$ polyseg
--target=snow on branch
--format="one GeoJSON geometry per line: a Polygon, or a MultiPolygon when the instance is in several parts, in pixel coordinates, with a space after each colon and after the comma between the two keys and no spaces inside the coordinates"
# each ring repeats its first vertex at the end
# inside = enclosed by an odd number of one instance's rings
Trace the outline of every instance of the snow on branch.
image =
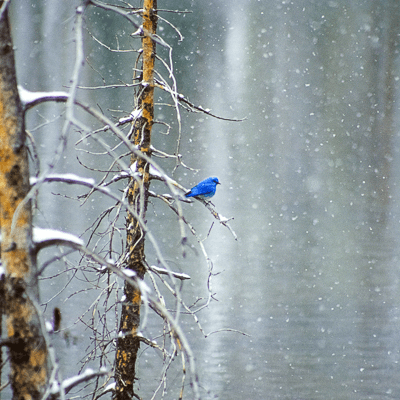
{"type": "Polygon", "coordinates": [[[115,125],[119,126],[136,120],[142,116],[142,109],[135,109],[128,117],[124,117],[119,119],[117,124],[115,125]]]}
{"type": "MultiPolygon", "coordinates": [[[[161,38],[153,34],[146,29],[142,28],[140,24],[136,22],[132,16],[132,11],[125,11],[122,7],[118,7],[113,5],[104,3],[97,0],[88,0],[87,4],[91,4],[97,7],[105,10],[112,11],[122,16],[128,20],[136,29],[142,29],[142,35],[150,37],[153,41],[160,45],[164,47],[169,47],[165,41],[161,38]]],[[[136,10],[136,13],[140,12],[142,10],[136,10]]]]}
{"type": "MultiPolygon", "coordinates": [[[[94,261],[107,268],[118,276],[139,289],[142,295],[143,302],[147,304],[160,315],[167,320],[174,337],[181,343],[181,347],[188,358],[191,372],[194,376],[197,376],[194,361],[194,356],[188,341],[181,327],[176,319],[166,307],[164,303],[160,301],[160,299],[154,295],[148,285],[133,272],[127,269],[122,269],[111,261],[105,259],[81,244],[80,239],[71,235],[60,232],[45,232],[48,230],[39,230],[34,234],[38,243],[49,243],[50,240],[62,240],[64,244],[68,245],[73,248],[79,250],[94,261]]],[[[107,374],[106,370],[95,371],[88,369],[84,373],[68,379],[60,384],[55,381],[42,399],[55,399],[60,395],[66,393],[72,388],[82,382],[87,381],[94,377],[107,374]]]]}
{"type": "Polygon", "coordinates": [[[109,188],[104,187],[96,185],[94,179],[90,178],[81,177],[74,174],[69,173],[65,174],[49,174],[44,176],[36,177],[30,177],[30,183],[32,186],[39,185],[45,182],[49,183],[50,182],[60,182],[68,184],[76,184],[88,187],[92,189],[100,192],[114,199],[114,200],[121,201],[117,197],[110,192],[109,188]]]}
{"type": "Polygon", "coordinates": [[[60,102],[66,102],[69,97],[69,93],[61,91],[45,92],[33,92],[29,91],[22,87],[23,86],[18,85],[18,90],[20,99],[24,109],[27,110],[43,102],[51,101],[60,102]]]}
{"type": "MultiPolygon", "coordinates": [[[[50,174],[44,177],[43,180],[45,182],[63,182],[69,184],[80,184],[86,186],[88,186],[92,188],[95,184],[95,180],[91,178],[87,178],[81,177],[74,174],[68,173],[66,174],[50,174]]],[[[41,178],[31,177],[30,179],[30,183],[33,187],[37,183],[41,181],[41,178]]]]}
{"type": "Polygon", "coordinates": [[[51,229],[46,229],[35,227],[33,229],[33,243],[34,241],[36,252],[43,248],[55,245],[65,245],[70,247],[83,246],[84,244],[83,240],[76,236],[72,234],[57,230],[51,229]]]}
{"type": "Polygon", "coordinates": [[[243,122],[248,118],[230,118],[222,117],[212,113],[211,110],[198,106],[186,99],[184,95],[173,91],[165,85],[165,82],[156,81],[155,86],[169,93],[178,99],[179,102],[185,104],[189,107],[189,111],[195,111],[203,113],[217,119],[233,122],[243,122]]]}
{"type": "Polygon", "coordinates": [[[158,274],[169,275],[170,275],[178,279],[183,280],[191,279],[191,278],[188,274],[184,273],[181,273],[167,270],[167,269],[159,267],[153,265],[149,267],[150,270],[158,274]]]}
{"type": "Polygon", "coordinates": [[[228,223],[230,221],[234,219],[233,217],[228,218],[223,216],[220,214],[212,207],[214,205],[210,202],[200,198],[195,199],[201,202],[202,202],[211,213],[214,217],[216,219],[229,230],[236,241],[238,240],[238,238],[235,232],[228,223]]]}
{"type": "Polygon", "coordinates": [[[42,399],[44,400],[51,399],[55,399],[62,395],[67,393],[76,386],[81,383],[86,382],[96,377],[100,376],[109,375],[109,372],[104,368],[100,368],[102,369],[96,371],[88,367],[84,372],[80,374],[67,379],[63,380],[61,384],[55,380],[51,383],[51,387],[45,394],[42,399]]]}
{"type": "Polygon", "coordinates": [[[11,0],[5,0],[2,5],[0,9],[0,19],[2,19],[4,14],[6,11],[11,0]]]}

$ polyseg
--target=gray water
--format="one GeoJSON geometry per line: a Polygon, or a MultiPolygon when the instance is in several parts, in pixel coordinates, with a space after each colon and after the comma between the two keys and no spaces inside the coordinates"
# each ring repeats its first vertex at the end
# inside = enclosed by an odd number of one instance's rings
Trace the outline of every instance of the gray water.
{"type": "MultiPolygon", "coordinates": [[[[200,170],[197,174],[180,167],[174,176],[188,188],[207,176],[216,175],[222,183],[212,201],[225,217],[234,217],[230,224],[238,236],[237,242],[225,227],[215,224],[204,244],[213,263],[212,291],[217,299],[197,315],[206,333],[228,328],[242,332],[219,332],[204,338],[191,317],[181,317],[195,356],[203,399],[392,399],[400,397],[399,372],[399,251],[400,193],[398,184],[400,167],[399,108],[399,69],[400,5],[395,1],[272,1],[158,2],[161,8],[194,10],[190,15],[163,15],[179,27],[186,40],[179,44],[173,31],[164,23],[161,35],[173,45],[178,89],[192,101],[224,117],[247,119],[242,122],[228,122],[182,111],[183,131],[181,150],[185,163],[200,170]]],[[[13,1],[12,17],[19,83],[31,90],[60,90],[67,85],[74,54],[73,31],[73,2],[51,1],[17,1],[13,1]]],[[[74,283],[48,304],[62,308],[64,330],[55,340],[64,378],[77,372],[72,366],[84,357],[92,333],[76,320],[99,294],[95,289],[68,297],[80,289],[85,290],[85,282],[74,283]]],[[[149,226],[168,230],[162,248],[171,265],[193,276],[183,289],[188,305],[198,297],[206,297],[207,264],[201,256],[189,251],[186,260],[180,257],[174,219],[165,207],[156,203],[148,210],[149,226]]],[[[106,199],[95,200],[81,208],[60,196],[50,196],[54,186],[41,198],[42,213],[36,217],[39,224],[80,234],[108,204],[106,199]]],[[[120,79],[129,80],[131,69],[121,57],[102,50],[87,38],[85,52],[94,69],[85,67],[82,80],[93,84],[110,83],[120,79]]],[[[46,164],[58,142],[61,106],[49,106],[29,112],[29,129],[48,120],[52,122],[35,134],[46,164]]],[[[160,356],[151,350],[142,351],[139,362],[139,394],[149,399],[160,377],[160,356]]],[[[111,15],[87,13],[86,22],[91,32],[106,40],[104,23],[115,47],[114,34],[125,44],[130,28],[111,15]]],[[[130,111],[132,99],[128,89],[118,92],[81,94],[106,110],[110,108],[130,111]]],[[[207,236],[214,218],[199,204],[184,205],[184,210],[203,239],[207,236]]],[[[90,173],[76,163],[72,151],[79,134],[72,132],[64,158],[56,167],[62,172],[90,173]]],[[[42,286],[43,303],[64,287],[74,273],[68,271],[50,286],[46,280],[42,286]]],[[[175,151],[176,123],[169,137],[155,132],[154,145],[171,152],[175,151]]],[[[179,366],[171,370],[169,398],[178,398],[180,379],[179,366]]],[[[150,320],[145,333],[150,337],[160,330],[157,318],[150,320]]],[[[83,156],[84,161],[95,165],[103,161],[83,156]]],[[[161,109],[158,118],[170,118],[167,110],[161,109]]],[[[156,260],[148,244],[150,264],[156,260]]],[[[189,377],[184,391],[190,399],[189,377]]]]}

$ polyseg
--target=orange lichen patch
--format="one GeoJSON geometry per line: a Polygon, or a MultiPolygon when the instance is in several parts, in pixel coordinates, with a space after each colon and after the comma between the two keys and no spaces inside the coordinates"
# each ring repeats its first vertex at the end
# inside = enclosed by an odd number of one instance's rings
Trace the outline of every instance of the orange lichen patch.
{"type": "MultiPolygon", "coordinates": [[[[0,188],[1,192],[0,195],[3,201],[1,202],[2,211],[1,213],[3,217],[8,218],[12,217],[13,214],[21,199],[24,197],[25,193],[22,192],[21,189],[15,186],[15,182],[9,182],[15,178],[10,178],[9,173],[9,169],[7,164],[11,164],[4,160],[0,154],[0,172],[1,170],[0,179],[0,188]]],[[[17,160],[13,160],[14,165],[17,160]]],[[[10,169],[18,169],[12,167],[10,169]]]]}
{"type": "Polygon", "coordinates": [[[4,304],[2,304],[6,317],[7,333],[11,343],[9,347],[10,373],[10,380],[14,399],[29,400],[42,398],[46,383],[48,371],[46,343],[40,333],[40,325],[36,310],[26,291],[26,283],[29,279],[30,269],[34,265],[31,251],[31,211],[29,203],[19,210],[16,216],[16,211],[29,192],[29,168],[23,121],[23,111],[18,96],[12,43],[8,23],[6,10],[2,16],[0,23],[1,38],[5,40],[0,41],[0,201],[1,251],[2,262],[6,270],[6,278],[3,286],[4,294],[4,304]]]}
{"type": "Polygon", "coordinates": [[[22,338],[29,336],[30,337],[30,335],[28,323],[31,321],[32,311],[29,305],[23,304],[17,300],[14,302],[19,302],[18,306],[13,306],[11,310],[9,310],[9,314],[6,319],[7,323],[7,331],[8,337],[14,337],[18,332],[18,336],[22,338]]]}
{"type": "Polygon", "coordinates": [[[28,248],[27,241],[28,229],[30,229],[30,213],[27,206],[19,212],[14,231],[11,233],[11,227],[15,211],[28,192],[29,188],[26,182],[28,174],[27,158],[25,149],[21,149],[17,152],[14,151],[13,146],[14,139],[9,131],[4,130],[4,126],[10,121],[3,119],[4,115],[0,115],[0,225],[2,228],[2,258],[7,269],[7,272],[14,276],[21,277],[29,271],[27,259],[28,259],[28,248]],[[9,254],[10,247],[14,242],[18,251],[13,250],[9,254]]]}
{"type": "Polygon", "coordinates": [[[140,306],[141,302],[141,295],[140,291],[136,290],[135,290],[133,295],[132,302],[134,304],[139,304],[140,306]]]}
{"type": "MultiPolygon", "coordinates": [[[[143,107],[142,114],[143,118],[146,120],[148,125],[152,124],[153,120],[153,114],[154,116],[153,110],[149,110],[147,106],[143,107]]],[[[153,90],[149,90],[145,100],[149,103],[151,102],[152,104],[153,100],[153,90]]]]}
{"type": "Polygon", "coordinates": [[[30,362],[32,366],[32,367],[36,368],[37,367],[42,367],[44,364],[46,360],[47,353],[41,349],[33,349],[30,356],[30,362]]]}
{"type": "Polygon", "coordinates": [[[34,370],[34,373],[31,377],[31,382],[33,381],[36,386],[41,386],[46,384],[47,374],[46,364],[47,362],[47,353],[45,349],[32,349],[30,357],[30,363],[34,370]]]}
{"type": "MultiPolygon", "coordinates": [[[[29,260],[27,252],[24,248],[17,248],[16,249],[5,253],[2,258],[7,270],[7,274],[8,274],[13,278],[22,278],[26,277],[30,270],[29,264],[29,260]]],[[[19,241],[18,245],[21,245],[21,241],[19,241]]]]}
{"type": "Polygon", "coordinates": [[[125,331],[128,329],[129,317],[128,315],[125,315],[125,317],[121,322],[121,329],[125,331]]]}
{"type": "Polygon", "coordinates": [[[136,336],[138,330],[137,327],[134,326],[131,330],[131,332],[132,336],[136,336]]]}
{"type": "Polygon", "coordinates": [[[18,398],[25,399],[32,399],[32,388],[44,387],[47,383],[46,360],[47,354],[43,351],[31,350],[29,369],[28,367],[27,369],[25,364],[18,365],[14,365],[14,379],[15,383],[18,387],[19,392],[18,394],[18,398]],[[40,363],[34,362],[40,360],[40,363]]]}
{"type": "Polygon", "coordinates": [[[2,121],[2,125],[0,127],[0,140],[2,144],[6,142],[8,140],[4,140],[7,139],[10,135],[11,137],[15,134],[17,123],[17,118],[14,117],[8,114],[8,116],[4,108],[4,104],[9,101],[10,96],[8,96],[5,100],[3,95],[2,97],[1,95],[0,102],[0,120],[2,121]]]}
{"type": "Polygon", "coordinates": [[[13,318],[11,317],[7,317],[7,333],[9,337],[13,337],[15,334],[15,328],[13,322],[13,318]]]}
{"type": "Polygon", "coordinates": [[[126,363],[128,359],[128,355],[126,351],[124,351],[118,350],[117,355],[118,353],[118,359],[123,362],[126,363]]]}
{"type": "MultiPolygon", "coordinates": [[[[143,72],[142,83],[143,88],[138,99],[138,103],[142,110],[142,115],[134,124],[134,134],[133,141],[135,145],[139,147],[142,153],[151,156],[151,132],[154,121],[154,67],[156,44],[152,37],[156,30],[157,22],[157,16],[154,10],[157,9],[157,2],[152,0],[143,0],[143,29],[145,33],[142,39],[142,68],[143,72]]],[[[116,369],[115,374],[117,399],[133,398],[133,384],[135,377],[135,366],[140,340],[137,336],[137,332],[140,320],[141,293],[137,288],[132,286],[126,280],[124,289],[130,306],[122,307],[120,326],[123,331],[131,334],[118,338],[116,358],[116,369]]],[[[143,221],[146,215],[148,199],[148,190],[150,182],[149,167],[147,161],[133,153],[130,159],[132,163],[137,162],[137,169],[143,179],[137,180],[132,178],[129,188],[127,198],[135,213],[127,212],[127,238],[126,247],[128,255],[127,263],[129,268],[136,272],[138,278],[143,278],[146,272],[144,246],[146,230],[135,216],[136,212],[143,221]]]]}
{"type": "MultiPolygon", "coordinates": [[[[143,38],[142,48],[143,46],[143,78],[146,82],[153,83],[154,70],[155,50],[155,43],[149,35],[145,35],[143,38]]],[[[145,5],[143,16],[143,27],[145,31],[154,34],[155,32],[155,22],[152,8],[147,8],[145,5]]]]}
{"type": "MultiPolygon", "coordinates": [[[[10,163],[6,160],[4,163],[1,154],[0,156],[0,166],[1,170],[0,179],[0,187],[1,191],[0,195],[3,201],[2,204],[2,213],[4,218],[6,213],[8,218],[12,217],[15,210],[18,206],[20,202],[26,195],[28,191],[27,185],[24,185],[23,172],[23,167],[19,166],[18,163],[22,164],[28,161],[27,160],[13,155],[14,160],[10,163]],[[11,167],[7,165],[11,163],[11,167]]],[[[24,217],[22,212],[20,218],[24,217]]]]}

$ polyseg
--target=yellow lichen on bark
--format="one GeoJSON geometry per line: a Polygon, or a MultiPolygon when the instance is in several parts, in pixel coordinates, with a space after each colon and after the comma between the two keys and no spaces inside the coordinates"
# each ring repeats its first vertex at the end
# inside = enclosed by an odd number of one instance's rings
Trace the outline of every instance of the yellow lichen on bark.
{"type": "MultiPolygon", "coordinates": [[[[3,92],[0,90],[0,199],[0,224],[2,233],[1,254],[3,263],[7,266],[7,272],[13,277],[24,277],[29,271],[29,263],[27,251],[27,238],[29,234],[30,224],[31,219],[29,211],[26,207],[21,210],[16,221],[15,228],[15,232],[11,232],[12,220],[15,212],[20,203],[24,198],[28,190],[27,180],[28,174],[27,156],[25,146],[16,150],[19,133],[18,131],[19,125],[17,118],[9,113],[5,106],[16,100],[11,97],[11,93],[8,91],[3,92]]],[[[7,78],[0,75],[0,87],[4,87],[3,80],[7,78]]]]}
{"type": "Polygon", "coordinates": [[[47,382],[48,370],[46,345],[40,330],[39,316],[32,300],[36,300],[37,289],[31,279],[36,265],[32,245],[32,216],[29,202],[25,202],[23,207],[19,207],[29,192],[29,169],[27,151],[25,143],[24,119],[22,107],[18,96],[13,51],[6,7],[0,20],[0,198],[1,260],[5,270],[2,292],[2,311],[6,316],[8,350],[10,365],[10,380],[14,399],[30,399],[34,400],[42,398],[47,382]],[[29,294],[27,288],[27,282],[29,282],[29,294]]]}
{"type": "MultiPolygon", "coordinates": [[[[157,0],[144,0],[143,7],[142,68],[142,79],[137,103],[141,110],[141,117],[135,121],[133,143],[142,153],[149,157],[151,156],[151,133],[154,117],[154,75],[155,43],[152,36],[156,34],[157,18],[157,0]]],[[[125,282],[124,293],[126,297],[126,301],[122,308],[120,324],[120,330],[122,334],[117,343],[115,380],[116,378],[116,400],[130,400],[134,395],[133,385],[136,374],[135,367],[137,355],[140,344],[140,339],[137,335],[140,319],[141,294],[139,288],[131,286],[128,282],[125,282]]],[[[137,279],[143,279],[146,271],[144,246],[145,234],[141,224],[145,221],[150,180],[149,166],[146,160],[132,152],[131,160],[132,164],[136,163],[139,177],[131,178],[127,199],[134,212],[127,212],[127,240],[126,244],[127,258],[127,268],[135,271],[137,279]]]]}

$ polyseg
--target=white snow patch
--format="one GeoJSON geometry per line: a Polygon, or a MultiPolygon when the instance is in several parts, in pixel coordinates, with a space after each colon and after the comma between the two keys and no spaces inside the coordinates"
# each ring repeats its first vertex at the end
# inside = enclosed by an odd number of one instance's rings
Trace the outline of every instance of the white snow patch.
{"type": "Polygon", "coordinates": [[[131,36],[137,36],[143,34],[143,26],[141,25],[136,31],[131,34],[131,36]]]}
{"type": "Polygon", "coordinates": [[[105,392],[112,391],[110,390],[115,390],[116,386],[116,382],[112,382],[114,383],[109,383],[111,384],[107,385],[104,391],[105,392]]]}
{"type": "Polygon", "coordinates": [[[23,105],[27,105],[33,103],[42,99],[55,98],[63,98],[67,99],[70,95],[66,92],[61,91],[45,92],[33,92],[29,91],[20,85],[18,85],[18,90],[20,99],[23,105]]]}
{"type": "MultiPolygon", "coordinates": [[[[75,183],[79,184],[80,183],[85,184],[90,186],[94,186],[95,184],[95,180],[91,178],[86,178],[70,173],[66,173],[68,174],[51,174],[47,175],[44,179],[46,179],[64,182],[69,183],[75,183]]],[[[30,179],[30,183],[31,185],[35,185],[38,181],[42,180],[44,178],[31,177],[30,179]]]]}
{"type": "Polygon", "coordinates": [[[57,230],[34,227],[33,230],[33,243],[40,243],[53,240],[68,241],[80,245],[84,245],[84,241],[78,237],[72,234],[57,230]]]}
{"type": "Polygon", "coordinates": [[[132,177],[137,176],[141,175],[140,174],[137,169],[137,161],[135,161],[130,167],[130,174],[132,177]]]}
{"type": "Polygon", "coordinates": [[[143,281],[139,280],[138,282],[139,288],[142,294],[151,293],[151,290],[149,286],[143,281]]]}
{"type": "Polygon", "coordinates": [[[136,276],[136,272],[132,270],[128,269],[123,269],[122,271],[125,275],[129,277],[133,277],[136,276]]]}
{"type": "Polygon", "coordinates": [[[120,118],[119,121],[118,119],[119,124],[124,124],[135,120],[141,117],[142,113],[142,110],[140,109],[136,109],[127,117],[120,118]]]}
{"type": "Polygon", "coordinates": [[[59,384],[58,382],[54,380],[52,384],[51,391],[52,394],[55,394],[59,392],[60,388],[59,384]]]}
{"type": "Polygon", "coordinates": [[[83,373],[64,380],[63,379],[62,386],[63,388],[67,388],[72,386],[77,382],[83,381],[82,380],[82,378],[85,378],[94,374],[94,370],[90,368],[87,368],[83,373]]]}
{"type": "Polygon", "coordinates": [[[53,332],[53,324],[49,321],[45,321],[46,332],[47,331],[49,333],[53,332]]]}
{"type": "Polygon", "coordinates": [[[131,114],[131,115],[133,119],[137,119],[137,118],[141,117],[142,113],[142,109],[135,109],[131,114]]]}
{"type": "Polygon", "coordinates": [[[158,169],[157,170],[154,166],[150,165],[149,172],[151,175],[157,177],[162,178],[163,176],[158,169]]]}
{"type": "Polygon", "coordinates": [[[184,273],[169,271],[168,269],[159,267],[154,265],[153,265],[149,268],[152,270],[158,273],[168,275],[170,274],[180,279],[190,279],[190,277],[188,274],[184,273]]]}

